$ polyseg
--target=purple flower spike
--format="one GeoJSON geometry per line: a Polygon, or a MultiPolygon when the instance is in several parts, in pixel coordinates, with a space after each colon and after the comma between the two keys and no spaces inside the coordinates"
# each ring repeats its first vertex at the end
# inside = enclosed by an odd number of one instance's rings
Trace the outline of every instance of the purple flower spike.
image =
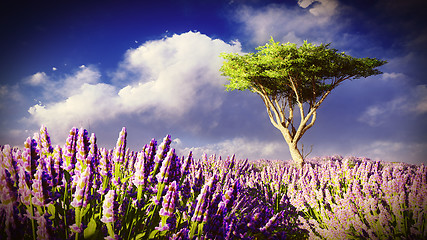
{"type": "Polygon", "coordinates": [[[38,227],[37,228],[37,239],[43,240],[47,239],[46,240],[50,239],[48,226],[48,222],[45,218],[49,216],[46,214],[40,215],[37,211],[36,213],[36,218],[38,227]]]}
{"type": "Polygon", "coordinates": [[[86,162],[85,162],[88,151],[87,152],[88,145],[88,141],[87,137],[88,133],[86,129],[81,128],[78,133],[77,141],[76,146],[77,150],[76,155],[77,162],[78,161],[86,167],[86,162]]]}
{"type": "Polygon", "coordinates": [[[109,171],[108,164],[107,154],[108,156],[107,150],[105,148],[101,148],[99,152],[100,152],[100,156],[98,168],[99,174],[104,177],[105,175],[106,177],[109,171]]]}
{"type": "Polygon", "coordinates": [[[157,145],[157,141],[153,138],[150,142],[150,144],[145,148],[145,152],[147,157],[147,163],[151,164],[149,165],[151,166],[154,161],[156,155],[157,145]]]}
{"type": "Polygon", "coordinates": [[[18,181],[17,180],[17,170],[16,165],[17,163],[14,158],[12,152],[12,150],[9,145],[5,145],[0,153],[3,156],[0,156],[0,164],[3,169],[8,171],[10,175],[10,179],[14,182],[18,181]]]}
{"type": "Polygon", "coordinates": [[[188,235],[189,231],[188,228],[182,228],[181,230],[172,236],[171,240],[187,240],[189,239],[188,235]]]}
{"type": "Polygon", "coordinates": [[[157,151],[157,154],[155,158],[155,162],[160,164],[166,156],[169,151],[171,142],[171,137],[172,136],[168,135],[163,139],[163,141],[160,145],[157,151]]]}
{"type": "Polygon", "coordinates": [[[162,231],[171,230],[175,227],[176,221],[175,214],[174,216],[176,202],[177,198],[177,189],[176,182],[174,181],[169,185],[168,190],[164,198],[163,199],[162,207],[159,213],[159,214],[162,219],[158,227],[154,228],[157,230],[162,231]]]}
{"type": "Polygon", "coordinates": [[[98,165],[98,150],[96,142],[97,140],[95,134],[96,133],[92,133],[89,141],[90,145],[89,146],[89,151],[86,160],[86,164],[91,166],[93,170],[93,167],[98,165]]]}
{"type": "Polygon", "coordinates": [[[13,181],[12,176],[9,171],[7,162],[9,162],[8,158],[5,153],[9,151],[10,149],[8,145],[6,145],[5,147],[4,145],[3,153],[0,149],[0,195],[1,193],[0,200],[0,209],[4,206],[9,206],[9,207],[13,206],[13,205],[17,199],[17,197],[16,190],[14,186],[15,182],[13,181]]]}
{"type": "Polygon", "coordinates": [[[192,153],[191,150],[188,156],[188,158],[186,158],[186,160],[182,163],[181,167],[180,171],[181,169],[181,174],[182,178],[189,174],[190,171],[189,170],[193,157],[192,158],[192,153]]]}
{"type": "Polygon", "coordinates": [[[56,185],[61,182],[62,182],[63,174],[63,170],[61,167],[63,163],[62,156],[62,150],[58,144],[54,149],[53,154],[53,161],[54,177],[54,185],[56,185]]]}
{"type": "Polygon", "coordinates": [[[48,188],[47,179],[48,178],[44,164],[44,161],[39,161],[32,185],[32,189],[33,193],[32,201],[33,205],[40,206],[45,206],[48,202],[48,196],[47,192],[49,192],[47,188],[48,188]]]}
{"type": "Polygon", "coordinates": [[[114,150],[114,158],[113,162],[123,163],[125,155],[126,147],[126,138],[127,134],[126,129],[127,128],[123,127],[119,135],[119,137],[117,141],[116,146],[114,150]]]}
{"type": "Polygon", "coordinates": [[[73,200],[71,203],[71,207],[72,205],[74,208],[81,207],[83,203],[83,199],[86,198],[85,193],[86,187],[87,187],[90,176],[90,169],[88,166],[80,176],[77,182],[73,200]]]}
{"type": "Polygon", "coordinates": [[[53,148],[51,145],[50,137],[47,131],[47,129],[43,124],[40,129],[40,140],[39,144],[41,145],[40,148],[41,152],[40,153],[41,156],[47,156],[53,152],[53,148]]]}
{"type": "MultiPolygon", "coordinates": [[[[32,169],[33,165],[32,160],[32,141],[30,137],[28,137],[24,143],[24,149],[22,155],[22,166],[26,172],[32,175],[32,169]]],[[[35,170],[35,167],[34,168],[35,170]]]]}
{"type": "Polygon", "coordinates": [[[25,205],[29,206],[31,202],[31,192],[30,187],[32,183],[30,182],[31,178],[30,173],[25,170],[26,168],[24,167],[23,158],[20,158],[18,172],[19,180],[18,187],[18,194],[22,203],[25,205]]]}
{"type": "Polygon", "coordinates": [[[135,174],[133,180],[134,185],[138,187],[139,186],[144,186],[146,182],[145,171],[145,152],[142,151],[138,153],[136,162],[135,163],[135,174]]]}
{"type": "Polygon", "coordinates": [[[162,208],[159,213],[160,216],[163,217],[171,217],[174,215],[175,207],[177,196],[177,186],[175,181],[173,181],[169,186],[168,190],[164,198],[163,199],[162,208]]]}
{"type": "Polygon", "coordinates": [[[103,215],[101,219],[101,222],[106,223],[110,223],[114,222],[114,213],[115,195],[115,190],[111,189],[106,195],[103,203],[102,210],[103,215]]]}
{"type": "Polygon", "coordinates": [[[175,153],[175,149],[171,149],[168,154],[166,160],[162,162],[162,167],[161,165],[160,171],[156,176],[157,179],[159,184],[164,184],[168,182],[170,171],[171,165],[173,161],[175,161],[176,156],[175,153]]]}
{"type": "Polygon", "coordinates": [[[71,171],[74,167],[75,161],[75,155],[77,138],[78,132],[77,128],[72,128],[70,131],[69,135],[66,140],[66,142],[63,148],[63,156],[65,161],[63,162],[64,166],[63,169],[67,171],[71,171]]]}
{"type": "Polygon", "coordinates": [[[203,218],[203,214],[205,211],[209,200],[210,190],[209,186],[211,183],[211,181],[210,181],[204,185],[202,190],[200,194],[198,195],[197,199],[197,203],[193,216],[191,220],[194,222],[202,222],[203,218]]]}

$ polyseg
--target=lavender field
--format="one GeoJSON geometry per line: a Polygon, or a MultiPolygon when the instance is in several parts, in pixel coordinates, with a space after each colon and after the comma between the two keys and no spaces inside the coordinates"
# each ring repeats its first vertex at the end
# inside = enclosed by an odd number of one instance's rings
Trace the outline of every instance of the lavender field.
{"type": "Polygon", "coordinates": [[[308,159],[303,168],[298,170],[291,162],[262,160],[255,161],[239,160],[233,156],[224,158],[214,156],[178,156],[170,146],[171,138],[167,135],[160,144],[153,139],[139,151],[132,151],[126,147],[126,128],[120,132],[116,147],[110,150],[97,147],[95,133],[89,137],[87,130],[72,128],[64,146],[52,146],[46,129],[43,125],[40,132],[25,141],[24,150],[1,145],[0,186],[0,239],[328,239],[427,239],[427,170],[424,165],[416,166],[403,163],[391,163],[353,157],[344,158],[339,156],[308,159]]]}

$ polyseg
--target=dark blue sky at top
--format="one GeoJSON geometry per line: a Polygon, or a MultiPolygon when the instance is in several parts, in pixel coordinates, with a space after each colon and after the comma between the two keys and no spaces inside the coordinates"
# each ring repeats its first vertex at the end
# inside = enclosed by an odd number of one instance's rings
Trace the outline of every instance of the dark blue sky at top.
{"type": "MultiPolygon", "coordinates": [[[[417,163],[426,161],[427,138],[426,115],[422,102],[427,101],[425,69],[427,34],[423,10],[427,5],[418,1],[367,1],[336,1],[338,9],[324,25],[308,22],[318,20],[307,18],[307,24],[315,29],[301,30],[306,24],[302,19],[299,26],[274,25],[274,21],[266,23],[273,27],[262,36],[253,27],[252,16],[245,19],[241,13],[261,14],[261,20],[268,19],[264,12],[294,14],[296,18],[309,15],[308,9],[321,5],[322,1],[313,3],[309,8],[301,8],[296,1],[260,1],[256,0],[214,1],[182,1],[77,1],[62,3],[55,1],[3,1],[0,5],[0,83],[2,107],[0,105],[0,145],[6,144],[19,145],[38,128],[38,124],[30,123],[21,120],[33,118],[27,111],[40,101],[48,107],[66,99],[49,98],[49,92],[39,86],[25,84],[26,79],[37,73],[45,73],[53,82],[77,73],[82,65],[91,66],[101,74],[101,81],[119,89],[125,87],[126,82],[114,82],[113,75],[125,59],[126,52],[139,47],[146,42],[169,38],[192,31],[229,43],[236,40],[240,42],[244,52],[254,51],[255,46],[265,44],[258,39],[269,39],[270,35],[280,42],[287,33],[295,30],[298,39],[316,42],[332,42],[332,46],[358,57],[376,57],[390,61],[381,70],[389,75],[344,83],[336,89],[320,108],[317,122],[301,141],[307,146],[314,145],[312,156],[337,154],[364,156],[386,160],[390,159],[417,163]],[[9,96],[14,91],[21,93],[19,101],[9,96]]],[[[270,123],[260,97],[247,93],[234,92],[221,95],[224,102],[214,113],[204,112],[197,107],[192,108],[186,113],[188,117],[161,119],[155,123],[140,121],[147,112],[119,117],[99,122],[86,119],[78,122],[97,134],[99,144],[112,147],[122,126],[128,127],[130,147],[139,148],[153,137],[159,140],[167,133],[178,139],[176,147],[186,150],[227,153],[244,155],[244,150],[231,147],[241,145],[237,138],[246,143],[253,143],[280,151],[276,154],[267,152],[265,158],[289,158],[286,145],[280,150],[279,143],[286,144],[280,134],[270,123]],[[198,126],[205,130],[191,132],[186,124],[198,126]],[[216,127],[210,127],[215,121],[216,127]]],[[[264,157],[248,151],[248,155],[240,158],[257,158],[264,157]]],[[[56,140],[58,144],[63,144],[62,138],[56,140]]]]}

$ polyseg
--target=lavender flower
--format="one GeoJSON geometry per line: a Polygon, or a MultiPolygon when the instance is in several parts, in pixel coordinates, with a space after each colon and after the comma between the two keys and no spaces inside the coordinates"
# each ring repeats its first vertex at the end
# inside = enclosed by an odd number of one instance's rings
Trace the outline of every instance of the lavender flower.
{"type": "Polygon", "coordinates": [[[83,199],[87,199],[87,193],[86,189],[88,188],[87,185],[89,181],[91,173],[90,169],[91,168],[87,167],[80,176],[76,184],[76,189],[74,194],[73,195],[73,201],[71,202],[71,206],[73,206],[75,208],[81,207],[83,203],[83,199]]]}
{"type": "Polygon", "coordinates": [[[157,141],[154,139],[152,139],[149,144],[150,145],[146,145],[144,149],[146,155],[147,165],[149,167],[149,171],[151,171],[153,166],[154,160],[156,155],[157,145],[157,141]]]}
{"type": "Polygon", "coordinates": [[[44,240],[52,239],[50,238],[51,226],[50,228],[51,223],[49,219],[49,214],[45,213],[46,214],[40,215],[36,210],[36,215],[35,219],[37,220],[37,239],[44,240]]]}
{"type": "Polygon", "coordinates": [[[113,161],[115,163],[123,163],[124,161],[125,154],[126,148],[126,138],[127,134],[126,129],[127,128],[123,127],[119,135],[114,152],[113,161]]]}
{"type": "Polygon", "coordinates": [[[102,211],[103,215],[102,214],[101,222],[106,223],[113,223],[115,219],[114,218],[115,197],[115,190],[112,189],[108,191],[108,192],[105,196],[102,207],[102,211]]]}
{"type": "Polygon", "coordinates": [[[211,189],[215,181],[215,176],[213,176],[203,187],[202,192],[198,195],[197,199],[197,203],[193,216],[191,220],[194,222],[202,222],[203,218],[203,214],[206,210],[207,205],[208,205],[211,193],[211,189]]]}
{"type": "Polygon", "coordinates": [[[166,194],[163,199],[162,207],[159,212],[160,218],[161,216],[161,221],[159,225],[159,226],[155,228],[160,231],[170,230],[174,229],[176,220],[174,215],[176,202],[177,198],[177,190],[176,181],[173,181],[169,186],[166,194]]]}
{"type": "Polygon", "coordinates": [[[146,182],[145,167],[145,162],[146,156],[144,151],[142,151],[138,153],[136,162],[135,163],[135,174],[133,178],[133,182],[137,187],[141,186],[145,186],[146,182]]]}
{"type": "Polygon", "coordinates": [[[165,161],[162,162],[162,167],[161,165],[160,171],[156,176],[158,183],[159,184],[163,184],[167,183],[169,178],[170,170],[172,164],[175,160],[176,156],[175,153],[175,149],[171,149],[168,154],[165,161]]]}
{"type": "Polygon", "coordinates": [[[42,156],[46,156],[50,155],[53,151],[53,147],[51,145],[50,137],[47,131],[47,129],[43,124],[40,129],[40,133],[39,137],[40,142],[37,143],[40,144],[40,155],[42,156]]]}
{"type": "MultiPolygon", "coordinates": [[[[81,167],[86,168],[87,165],[86,160],[87,155],[88,151],[88,136],[87,138],[88,133],[86,129],[81,128],[78,133],[76,145],[76,159],[80,165],[79,164],[79,168],[81,167]]],[[[76,167],[77,169],[77,164],[76,167]]]]}
{"type": "Polygon", "coordinates": [[[92,169],[99,164],[98,161],[98,150],[96,142],[97,141],[95,133],[92,133],[89,142],[89,150],[86,159],[86,164],[90,166],[91,166],[92,169]]]}
{"type": "Polygon", "coordinates": [[[155,158],[155,162],[159,164],[161,164],[161,163],[166,156],[169,151],[171,142],[171,137],[172,136],[168,135],[163,139],[163,141],[160,145],[157,150],[157,154],[155,158]]]}
{"type": "Polygon", "coordinates": [[[69,135],[66,140],[66,142],[63,148],[64,149],[63,156],[65,160],[63,169],[70,172],[74,168],[75,160],[76,145],[78,132],[77,128],[72,128],[70,131],[69,135]]]}
{"type": "Polygon", "coordinates": [[[24,163],[23,165],[22,158],[19,165],[19,170],[18,174],[19,178],[18,189],[18,194],[21,202],[25,205],[29,206],[31,202],[31,191],[30,187],[32,183],[30,181],[31,178],[28,172],[25,171],[25,167],[23,167],[24,163]]]}
{"type": "Polygon", "coordinates": [[[62,182],[63,172],[63,170],[61,166],[63,165],[62,154],[62,150],[60,146],[58,145],[54,148],[53,153],[53,163],[54,177],[53,181],[54,185],[56,185],[61,182],[62,182]]]}
{"type": "Polygon", "coordinates": [[[37,166],[37,170],[33,180],[32,187],[32,196],[33,194],[32,201],[33,205],[38,206],[46,206],[50,200],[48,194],[49,191],[47,182],[49,177],[45,170],[45,166],[44,161],[39,161],[38,165],[37,166]]]}
{"type": "Polygon", "coordinates": [[[102,208],[102,214],[101,222],[105,223],[107,227],[109,236],[108,235],[108,239],[117,239],[117,236],[114,231],[115,212],[115,203],[116,205],[115,198],[115,190],[111,189],[105,196],[105,197],[102,208]]]}

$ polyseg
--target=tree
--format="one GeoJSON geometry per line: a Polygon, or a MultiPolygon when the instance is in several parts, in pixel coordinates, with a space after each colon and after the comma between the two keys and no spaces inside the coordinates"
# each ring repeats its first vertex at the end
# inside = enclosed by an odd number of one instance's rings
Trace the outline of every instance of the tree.
{"type": "Polygon", "coordinates": [[[306,131],[314,125],[317,116],[316,112],[329,93],[344,81],[368,77],[383,73],[377,69],[387,62],[373,58],[359,58],[353,57],[330,47],[330,44],[314,45],[305,41],[300,47],[291,43],[281,44],[272,39],[264,46],[256,47],[257,52],[243,55],[232,53],[222,53],[221,57],[225,60],[220,70],[223,76],[227,76],[229,82],[225,85],[227,91],[238,90],[249,90],[259,95],[267,108],[267,112],[272,124],[279,129],[288,145],[293,161],[298,167],[302,167],[305,159],[298,148],[298,142],[306,131]],[[298,108],[300,118],[296,120],[295,115],[298,108]]]}

